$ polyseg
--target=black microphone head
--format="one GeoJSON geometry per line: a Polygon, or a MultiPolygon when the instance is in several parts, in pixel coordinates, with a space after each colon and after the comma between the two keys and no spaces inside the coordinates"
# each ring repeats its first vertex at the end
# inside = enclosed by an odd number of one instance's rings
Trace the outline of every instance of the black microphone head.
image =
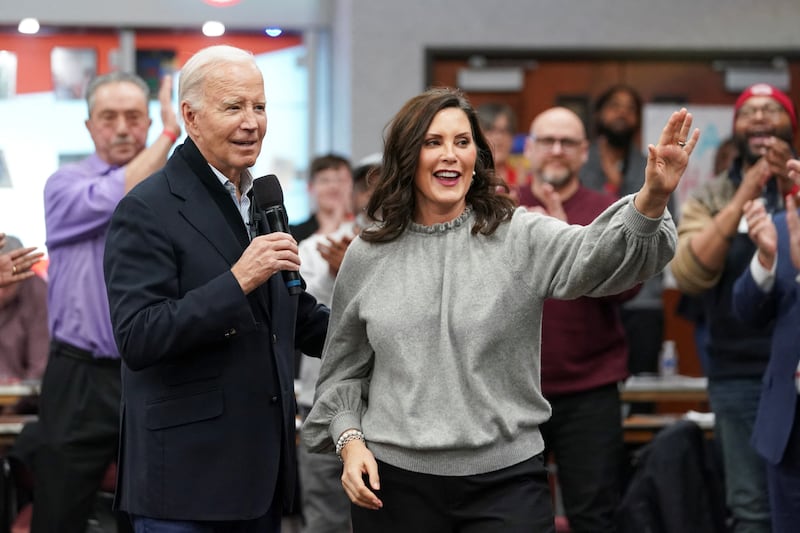
{"type": "Polygon", "coordinates": [[[253,180],[253,193],[256,203],[260,209],[268,209],[277,206],[283,205],[283,195],[281,186],[277,176],[273,174],[270,174],[253,180]]]}

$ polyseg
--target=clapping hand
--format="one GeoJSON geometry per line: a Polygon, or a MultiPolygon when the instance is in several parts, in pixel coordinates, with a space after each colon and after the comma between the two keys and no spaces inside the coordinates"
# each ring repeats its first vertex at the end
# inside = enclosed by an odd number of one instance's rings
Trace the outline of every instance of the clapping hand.
{"type": "Polygon", "coordinates": [[[535,177],[531,186],[532,194],[541,202],[541,206],[528,207],[528,211],[537,212],[548,215],[566,222],[567,218],[561,199],[558,193],[551,184],[542,182],[535,177]]]}
{"type": "Polygon", "coordinates": [[[762,201],[758,199],[747,201],[744,206],[744,216],[748,226],[748,233],[751,240],[757,247],[758,257],[760,263],[765,269],[770,270],[774,264],[775,256],[777,252],[777,232],[771,217],[767,212],[762,201]]]}
{"type": "MultiPolygon", "coordinates": [[[[36,252],[36,247],[27,247],[0,254],[0,288],[27,279],[36,274],[30,268],[36,263],[45,255],[41,252],[36,252]]],[[[5,241],[5,234],[0,235],[0,249],[5,241]]]]}
{"type": "MultiPolygon", "coordinates": [[[[797,212],[797,198],[791,194],[786,196],[786,217],[789,234],[791,259],[794,267],[800,270],[800,217],[797,212]]],[[[787,163],[788,177],[796,184],[800,183],[800,159],[792,159],[787,163]]]]}
{"type": "Polygon", "coordinates": [[[353,235],[345,235],[339,240],[328,237],[327,243],[323,242],[318,243],[317,249],[324,260],[328,262],[330,274],[335,277],[337,275],[342,263],[346,251],[353,239],[353,235]]]}

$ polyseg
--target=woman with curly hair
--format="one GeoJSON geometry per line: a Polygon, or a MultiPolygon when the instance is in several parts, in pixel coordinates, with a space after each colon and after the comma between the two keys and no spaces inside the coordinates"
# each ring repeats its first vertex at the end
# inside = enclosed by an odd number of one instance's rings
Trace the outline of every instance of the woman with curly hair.
{"type": "Polygon", "coordinates": [[[343,462],[342,485],[351,501],[354,532],[407,532],[512,533],[553,531],[553,510],[542,454],[544,445],[538,428],[551,414],[540,388],[540,330],[543,301],[551,297],[564,299],[615,294],[660,271],[674,254],[676,231],[665,204],[682,175],[700,132],[689,135],[691,116],[684,110],[674,113],[663,130],[658,147],[651,145],[645,184],[638,193],[616,201],[589,226],[570,226],[555,218],[514,208],[510,199],[498,193],[491,152],[471,105],[459,91],[434,88],[408,101],[391,122],[385,141],[382,170],[367,211],[377,222],[351,243],[337,278],[332,301],[332,313],[314,405],[301,432],[311,451],[338,453],[343,462]]]}

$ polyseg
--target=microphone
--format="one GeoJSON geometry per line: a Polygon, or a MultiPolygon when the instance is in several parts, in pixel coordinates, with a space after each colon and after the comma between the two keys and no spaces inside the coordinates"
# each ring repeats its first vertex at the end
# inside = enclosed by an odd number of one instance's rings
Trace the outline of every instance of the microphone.
{"type": "MultiPolygon", "coordinates": [[[[253,219],[258,236],[273,232],[282,232],[289,233],[288,224],[288,218],[283,203],[283,195],[281,186],[277,177],[273,173],[253,180],[253,194],[255,202],[255,208],[253,212],[253,219]]],[[[282,276],[290,295],[296,295],[302,292],[302,283],[298,272],[283,270],[282,276]]]]}

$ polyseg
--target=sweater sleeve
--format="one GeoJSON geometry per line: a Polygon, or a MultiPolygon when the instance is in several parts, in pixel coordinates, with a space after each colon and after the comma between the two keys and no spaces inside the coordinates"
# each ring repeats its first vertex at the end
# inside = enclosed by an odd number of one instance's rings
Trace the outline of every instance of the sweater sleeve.
{"type": "Polygon", "coordinates": [[[630,195],[618,200],[603,212],[588,226],[569,226],[544,216],[526,226],[529,243],[525,278],[531,285],[532,291],[546,297],[572,299],[582,296],[600,297],[617,294],[659,273],[673,256],[677,239],[675,227],[669,211],[656,220],[638,213],[633,204],[634,195],[630,195]]]}
{"type": "Polygon", "coordinates": [[[361,429],[361,416],[366,411],[368,390],[374,359],[374,352],[368,340],[365,324],[359,317],[358,290],[363,286],[360,282],[369,264],[364,253],[366,244],[358,238],[351,243],[337,277],[333,292],[331,317],[312,409],[305,421],[301,432],[302,438],[312,452],[332,452],[339,435],[345,430],[351,428],[361,429]]]}
{"type": "Polygon", "coordinates": [[[48,179],[44,190],[45,220],[47,231],[47,245],[51,247],[86,239],[105,229],[118,203],[125,193],[124,186],[125,167],[121,167],[102,174],[97,174],[86,168],[76,165],[71,165],[61,169],[48,179]]]}
{"type": "Polygon", "coordinates": [[[690,246],[692,238],[710,224],[714,215],[705,204],[696,198],[690,198],[684,205],[678,232],[678,249],[671,265],[671,269],[679,289],[683,292],[689,294],[698,294],[715,286],[721,277],[722,271],[714,271],[708,268],[699,261],[690,246]]]}
{"type": "Polygon", "coordinates": [[[678,228],[678,247],[674,258],[671,264],[671,269],[679,289],[686,294],[699,294],[716,286],[722,275],[722,270],[713,270],[701,263],[693,252],[690,245],[692,239],[706,227],[713,223],[713,217],[729,203],[737,190],[735,186],[726,173],[718,176],[695,191],[687,201],[683,204],[681,218],[678,228]]]}

